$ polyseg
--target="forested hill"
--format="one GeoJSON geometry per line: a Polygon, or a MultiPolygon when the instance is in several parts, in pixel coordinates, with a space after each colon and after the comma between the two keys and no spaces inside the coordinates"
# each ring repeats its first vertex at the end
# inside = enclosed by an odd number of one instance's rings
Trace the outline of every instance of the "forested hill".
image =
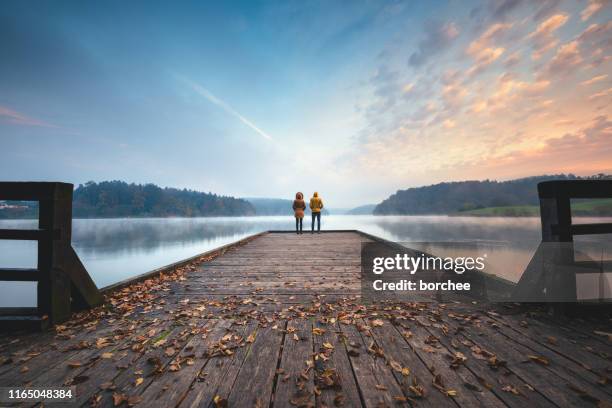
{"type": "MultiPolygon", "coordinates": [[[[163,188],[153,184],[130,184],[120,181],[105,181],[100,183],[90,182],[78,186],[73,193],[73,216],[77,218],[112,217],[163,217],[232,216],[255,215],[255,208],[246,200],[183,189],[163,188]]],[[[37,217],[37,203],[27,202],[11,202],[0,205],[0,218],[30,218],[37,217]]]]}
{"type": "MultiPolygon", "coordinates": [[[[582,177],[561,174],[531,177],[501,182],[488,180],[482,181],[447,182],[428,186],[399,190],[376,206],[373,214],[382,215],[396,214],[400,215],[419,214],[448,214],[490,207],[503,207],[533,205],[538,205],[537,183],[548,180],[578,179],[582,177]]],[[[587,178],[608,178],[609,176],[599,175],[587,178]]]]}
{"type": "Polygon", "coordinates": [[[162,188],[153,184],[130,184],[120,181],[108,181],[99,183],[91,182],[81,185],[74,191],[73,202],[73,216],[78,217],[110,217],[147,216],[156,217],[179,216],[185,217],[208,216],[230,216],[255,215],[255,208],[245,200],[213,194],[184,189],[162,188]]]}

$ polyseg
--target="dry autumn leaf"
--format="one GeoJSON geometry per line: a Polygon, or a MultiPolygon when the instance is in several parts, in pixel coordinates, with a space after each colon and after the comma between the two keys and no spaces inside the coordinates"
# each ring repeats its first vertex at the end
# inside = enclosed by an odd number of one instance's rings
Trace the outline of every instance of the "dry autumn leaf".
{"type": "Polygon", "coordinates": [[[372,326],[375,327],[379,327],[384,325],[384,321],[380,319],[375,319],[371,321],[372,326]]]}
{"type": "Polygon", "coordinates": [[[540,356],[532,355],[528,355],[527,357],[531,360],[543,365],[549,365],[549,361],[545,358],[540,356]]]}

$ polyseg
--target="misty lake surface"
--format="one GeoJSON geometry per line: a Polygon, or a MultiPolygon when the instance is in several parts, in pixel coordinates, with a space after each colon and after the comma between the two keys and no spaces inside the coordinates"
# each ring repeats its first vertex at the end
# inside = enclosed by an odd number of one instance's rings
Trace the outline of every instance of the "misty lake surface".
{"type": "MultiPolygon", "coordinates": [[[[264,230],[290,230],[294,228],[294,219],[290,216],[268,217],[171,218],[91,219],[74,219],[73,224],[73,246],[97,285],[103,287],[195,255],[264,230]]],[[[331,215],[322,217],[322,229],[357,229],[393,241],[412,243],[418,248],[420,242],[466,242],[477,243],[479,252],[488,254],[487,271],[517,282],[540,242],[540,218],[520,218],[484,217],[331,215]]],[[[23,241],[0,241],[0,267],[36,267],[37,248],[35,242],[23,241]]],[[[13,306],[35,306],[35,283],[23,282],[2,282],[0,293],[0,307],[13,306]]],[[[597,257],[601,253],[606,260],[611,258],[612,236],[579,237],[576,244],[595,245],[597,257]]],[[[0,220],[0,228],[35,228],[37,220],[0,220]]],[[[609,218],[581,218],[575,223],[600,222],[611,222],[609,218]]],[[[310,227],[310,220],[307,216],[304,221],[305,233],[310,227]]]]}

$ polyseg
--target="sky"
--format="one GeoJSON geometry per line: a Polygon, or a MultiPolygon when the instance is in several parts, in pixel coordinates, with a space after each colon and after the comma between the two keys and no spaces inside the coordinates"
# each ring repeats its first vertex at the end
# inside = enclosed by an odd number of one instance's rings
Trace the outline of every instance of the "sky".
{"type": "Polygon", "coordinates": [[[612,2],[605,0],[573,1],[556,0],[440,1],[240,1],[220,2],[93,1],[4,1],[0,2],[0,176],[5,180],[65,181],[77,184],[91,181],[116,180],[192,189],[233,196],[292,198],[296,191],[319,192],[330,207],[347,208],[380,201],[397,190],[446,181],[494,179],[503,180],[541,174],[572,173],[582,175],[612,172],[612,2]]]}

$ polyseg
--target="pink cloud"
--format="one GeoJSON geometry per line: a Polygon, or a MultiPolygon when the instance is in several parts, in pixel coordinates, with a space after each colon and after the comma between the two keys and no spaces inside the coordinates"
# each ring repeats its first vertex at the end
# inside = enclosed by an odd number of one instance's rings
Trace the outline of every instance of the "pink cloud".
{"type": "Polygon", "coordinates": [[[582,21],[586,21],[594,15],[601,11],[605,5],[609,4],[609,0],[590,0],[588,5],[581,13],[581,17],[582,21]]]}
{"type": "Polygon", "coordinates": [[[540,59],[544,53],[553,48],[557,45],[558,41],[554,35],[554,33],[568,21],[569,15],[560,13],[552,16],[538,25],[537,29],[528,36],[533,41],[534,49],[531,57],[535,60],[540,59]]]}
{"type": "Polygon", "coordinates": [[[12,124],[27,126],[34,126],[55,128],[56,126],[41,120],[36,119],[23,114],[4,106],[0,106],[0,121],[5,121],[12,124]]]}

